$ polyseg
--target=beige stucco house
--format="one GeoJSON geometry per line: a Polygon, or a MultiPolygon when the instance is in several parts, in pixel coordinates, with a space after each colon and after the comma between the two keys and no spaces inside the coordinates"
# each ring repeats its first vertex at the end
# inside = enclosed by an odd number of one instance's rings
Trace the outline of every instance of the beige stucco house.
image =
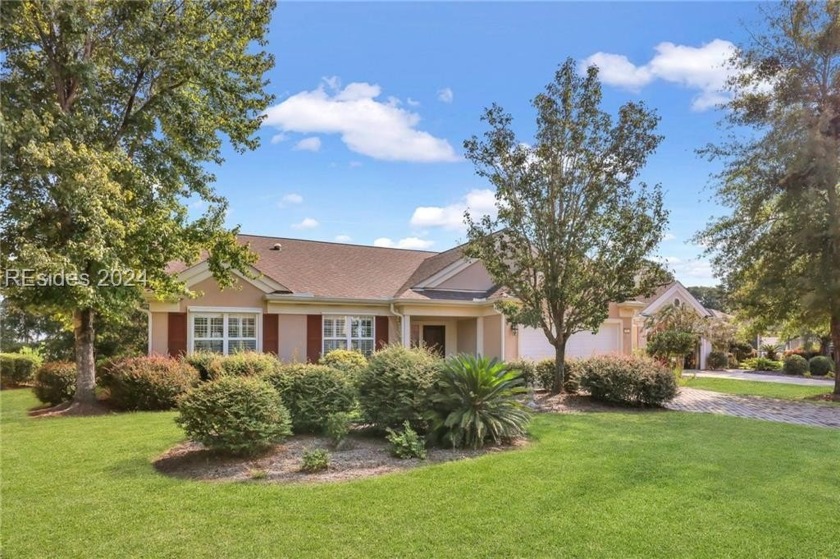
{"type": "MultiPolygon", "coordinates": [[[[249,279],[241,274],[237,287],[220,291],[204,261],[190,267],[176,265],[171,268],[200,297],[173,302],[160,301],[149,295],[149,353],[176,355],[204,349],[227,353],[242,349],[276,353],[281,360],[314,361],[333,348],[350,348],[369,353],[388,343],[425,344],[447,355],[464,352],[511,360],[521,358],[541,359],[555,355],[540,329],[524,328],[512,329],[493,304],[508,294],[494,283],[481,263],[464,257],[461,246],[441,253],[257,236],[240,235],[260,257],[253,270],[259,279],[249,279]]],[[[582,357],[606,353],[630,353],[640,344],[639,314],[650,302],[629,301],[609,304],[609,316],[597,333],[578,333],[568,341],[567,356],[582,357]]]]}

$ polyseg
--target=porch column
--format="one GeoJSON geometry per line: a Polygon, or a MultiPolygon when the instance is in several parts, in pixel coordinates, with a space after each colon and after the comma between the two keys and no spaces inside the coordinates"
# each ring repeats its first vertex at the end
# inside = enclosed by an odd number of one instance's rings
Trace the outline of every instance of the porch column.
{"type": "Polygon", "coordinates": [[[411,341],[410,334],[411,336],[410,323],[411,317],[407,314],[403,315],[402,324],[401,342],[404,347],[410,347],[411,341]]]}
{"type": "Polygon", "coordinates": [[[476,318],[476,355],[483,355],[484,351],[484,316],[476,318]]]}

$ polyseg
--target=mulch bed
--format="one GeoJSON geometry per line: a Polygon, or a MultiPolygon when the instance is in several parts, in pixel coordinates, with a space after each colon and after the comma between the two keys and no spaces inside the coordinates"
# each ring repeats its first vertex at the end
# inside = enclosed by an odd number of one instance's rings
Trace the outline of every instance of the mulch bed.
{"type": "Polygon", "coordinates": [[[223,456],[208,450],[198,443],[186,442],[173,447],[154,462],[154,467],[164,474],[180,478],[220,482],[234,482],[253,481],[281,483],[318,483],[344,481],[411,469],[425,465],[474,458],[478,456],[520,448],[528,443],[522,441],[508,446],[493,446],[478,450],[460,450],[436,448],[428,448],[427,460],[411,459],[399,459],[391,456],[388,450],[388,443],[384,439],[364,436],[350,436],[343,450],[334,450],[327,439],[322,437],[297,435],[260,456],[248,458],[238,458],[223,456]],[[330,468],[324,471],[315,473],[300,472],[303,451],[319,448],[326,449],[330,452],[330,468]]]}
{"type": "Polygon", "coordinates": [[[807,397],[803,399],[807,400],[816,401],[837,402],[840,403],[840,395],[829,393],[827,394],[823,394],[807,397]]]}
{"type": "Polygon", "coordinates": [[[582,394],[561,394],[553,395],[547,392],[536,392],[534,396],[534,400],[528,405],[537,412],[563,413],[618,412],[622,413],[633,412],[664,412],[668,409],[657,407],[634,406],[622,404],[615,404],[593,400],[590,396],[582,394]]]}

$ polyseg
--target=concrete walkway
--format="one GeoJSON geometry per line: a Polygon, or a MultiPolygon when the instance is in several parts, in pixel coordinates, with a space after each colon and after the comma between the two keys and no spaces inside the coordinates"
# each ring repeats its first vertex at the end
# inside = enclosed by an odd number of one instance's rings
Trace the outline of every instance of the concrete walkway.
{"type": "Polygon", "coordinates": [[[788,384],[814,386],[832,386],[834,383],[834,379],[800,377],[778,374],[780,375],[738,371],[740,370],[707,371],[685,370],[683,373],[683,378],[690,377],[695,374],[699,378],[719,378],[788,384]]]}
{"type": "Polygon", "coordinates": [[[720,414],[762,420],[822,427],[840,428],[840,406],[824,405],[814,403],[798,402],[759,397],[748,397],[683,387],[678,396],[665,406],[669,409],[690,412],[720,414]]]}

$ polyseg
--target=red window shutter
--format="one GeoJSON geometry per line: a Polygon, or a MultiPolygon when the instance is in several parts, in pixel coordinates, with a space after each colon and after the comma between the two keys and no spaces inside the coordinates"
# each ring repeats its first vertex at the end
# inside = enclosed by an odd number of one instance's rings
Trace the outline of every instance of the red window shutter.
{"type": "Polygon", "coordinates": [[[307,315],[307,361],[313,363],[317,363],[321,355],[322,349],[322,319],[321,315],[307,315]]]}
{"type": "Polygon", "coordinates": [[[168,313],[168,354],[173,357],[187,354],[187,313],[168,313]]]}
{"type": "Polygon", "coordinates": [[[268,353],[277,354],[279,347],[279,314],[263,314],[262,335],[262,351],[268,353]]]}
{"type": "Polygon", "coordinates": [[[379,350],[389,343],[389,317],[385,316],[375,316],[375,349],[379,350]]]}

